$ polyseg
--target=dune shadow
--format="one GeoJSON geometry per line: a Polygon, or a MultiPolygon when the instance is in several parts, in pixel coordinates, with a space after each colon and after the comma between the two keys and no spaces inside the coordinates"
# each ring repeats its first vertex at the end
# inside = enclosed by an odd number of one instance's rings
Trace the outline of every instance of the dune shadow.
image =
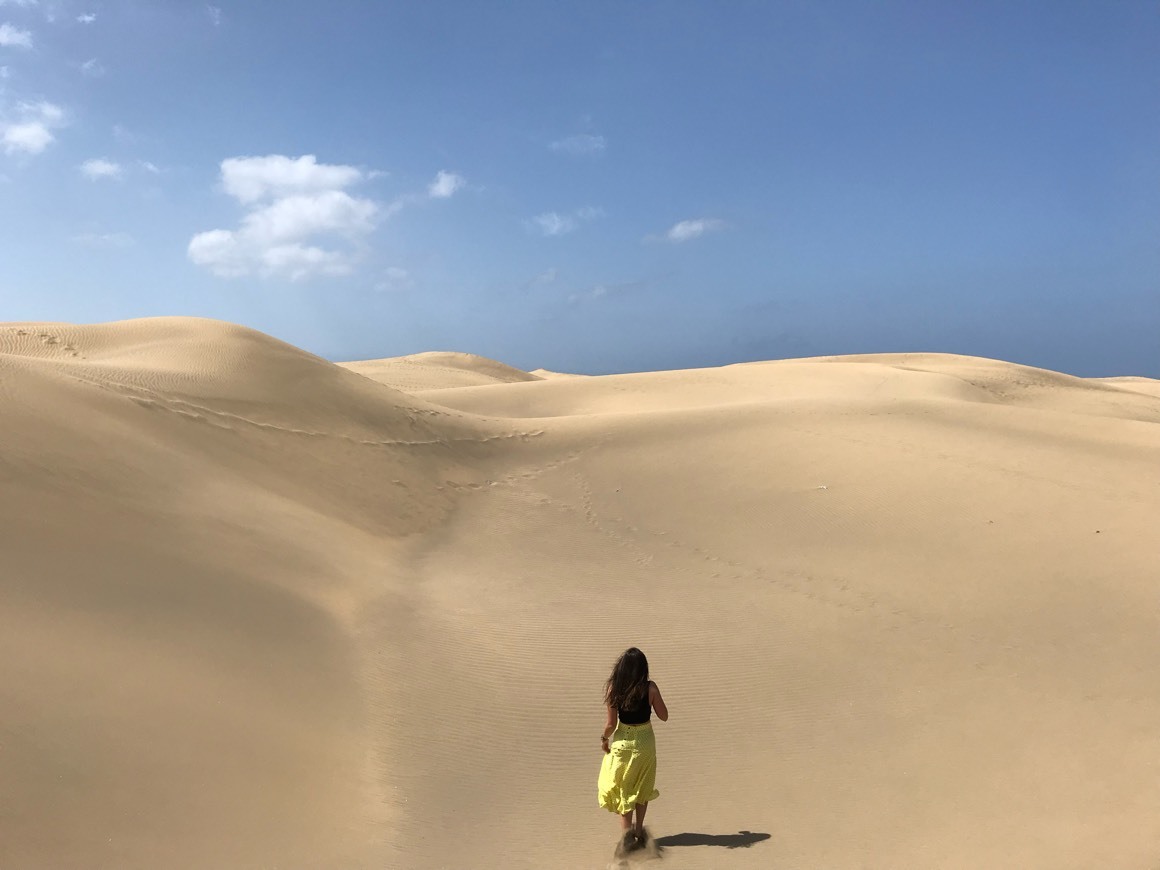
{"type": "Polygon", "coordinates": [[[682,833],[657,838],[655,841],[658,846],[665,847],[694,846],[717,846],[731,849],[736,848],[749,847],[754,844],[771,838],[771,834],[743,831],[733,834],[682,833]]]}

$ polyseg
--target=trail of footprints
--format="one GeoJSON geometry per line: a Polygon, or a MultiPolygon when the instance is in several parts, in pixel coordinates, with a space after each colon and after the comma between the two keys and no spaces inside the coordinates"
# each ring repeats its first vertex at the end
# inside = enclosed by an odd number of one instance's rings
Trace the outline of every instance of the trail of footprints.
{"type": "Polygon", "coordinates": [[[43,331],[33,333],[32,331],[22,328],[5,330],[11,334],[20,337],[33,337],[39,339],[41,343],[49,347],[57,347],[69,356],[75,358],[79,357],[84,358],[78,348],[72,344],[61,344],[61,338],[55,334],[43,331]]]}
{"type": "MultiPolygon", "coordinates": [[[[258,420],[171,397],[138,385],[96,379],[73,375],[74,379],[125,397],[144,408],[166,411],[195,421],[208,423],[227,430],[234,430],[234,424],[265,430],[307,437],[335,439],[369,447],[402,446],[445,446],[457,444],[481,444],[500,441],[518,440],[523,441],[543,435],[545,430],[523,430],[476,437],[417,438],[409,439],[365,439],[340,433],[297,428],[258,420]]],[[[417,430],[419,423],[410,413],[429,416],[452,416],[433,409],[413,409],[408,415],[408,425],[417,430]]]]}

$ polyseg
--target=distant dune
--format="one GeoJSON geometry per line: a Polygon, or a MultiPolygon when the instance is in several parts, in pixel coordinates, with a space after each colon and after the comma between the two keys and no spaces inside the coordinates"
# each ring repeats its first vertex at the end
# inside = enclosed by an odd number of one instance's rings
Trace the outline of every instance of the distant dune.
{"type": "Polygon", "coordinates": [[[1095,383],[1103,383],[1115,388],[1136,391],[1152,396],[1160,397],[1160,381],[1154,379],[1139,377],[1111,377],[1105,378],[1090,379],[1095,383]]]}
{"type": "Polygon", "coordinates": [[[414,390],[480,386],[498,383],[528,382],[541,379],[538,375],[520,370],[493,360],[467,353],[441,352],[429,352],[385,359],[339,363],[338,365],[382,383],[403,390],[414,390]]]}
{"type": "Polygon", "coordinates": [[[336,365],[255,331],[207,319],[161,318],[95,325],[0,323],[0,868],[608,868],[616,821],[595,804],[601,684],[614,657],[631,643],[646,650],[673,717],[657,727],[660,796],[648,813],[669,870],[685,868],[1141,868],[1160,861],[1160,718],[1156,522],[1160,512],[1160,382],[1136,377],[1087,379],[991,360],[932,353],[834,357],[599,377],[530,373],[470,354],[439,353],[336,365]]]}

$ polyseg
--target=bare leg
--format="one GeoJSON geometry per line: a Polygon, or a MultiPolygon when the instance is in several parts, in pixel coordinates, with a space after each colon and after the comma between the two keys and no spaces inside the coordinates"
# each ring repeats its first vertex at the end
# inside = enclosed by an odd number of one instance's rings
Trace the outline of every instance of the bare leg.
{"type": "Polygon", "coordinates": [[[631,810],[629,813],[620,816],[621,826],[621,830],[624,832],[628,832],[632,827],[632,822],[633,814],[631,810]]]}
{"type": "Polygon", "coordinates": [[[635,832],[638,838],[643,838],[643,832],[644,820],[648,804],[647,802],[636,804],[635,809],[636,818],[635,823],[635,832]]]}

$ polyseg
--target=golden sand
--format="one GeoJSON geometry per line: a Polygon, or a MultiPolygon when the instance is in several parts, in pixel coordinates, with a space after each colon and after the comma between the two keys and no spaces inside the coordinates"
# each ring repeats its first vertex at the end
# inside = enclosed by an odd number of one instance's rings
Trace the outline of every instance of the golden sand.
{"type": "Polygon", "coordinates": [[[469,354],[436,354],[336,365],[244,327],[185,317],[94,325],[0,324],[0,868],[605,868],[612,858],[616,821],[596,805],[602,682],[614,657],[630,644],[645,649],[673,716],[657,726],[660,796],[648,813],[667,868],[1148,869],[1160,862],[1160,545],[1160,382],[1143,378],[1086,379],[985,359],[931,353],[822,358],[598,377],[525,372],[469,354]]]}

